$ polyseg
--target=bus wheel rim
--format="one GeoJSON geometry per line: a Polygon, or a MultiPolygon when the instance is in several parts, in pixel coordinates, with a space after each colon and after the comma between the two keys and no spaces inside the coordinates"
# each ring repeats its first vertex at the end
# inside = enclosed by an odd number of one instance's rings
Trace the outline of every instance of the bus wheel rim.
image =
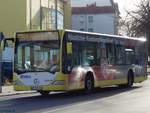
{"type": "Polygon", "coordinates": [[[91,90],[92,88],[92,82],[89,78],[89,80],[87,80],[87,89],[91,90]]]}

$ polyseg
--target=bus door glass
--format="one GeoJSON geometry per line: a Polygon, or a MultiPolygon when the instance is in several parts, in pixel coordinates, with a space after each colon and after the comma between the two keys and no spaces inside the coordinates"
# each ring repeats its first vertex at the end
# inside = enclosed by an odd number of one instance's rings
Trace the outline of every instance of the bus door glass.
{"type": "Polygon", "coordinates": [[[114,65],[115,58],[114,55],[114,47],[113,43],[107,43],[101,42],[101,71],[102,79],[107,79],[105,80],[113,79],[114,78],[114,74],[112,73],[113,71],[112,72],[114,65]]]}

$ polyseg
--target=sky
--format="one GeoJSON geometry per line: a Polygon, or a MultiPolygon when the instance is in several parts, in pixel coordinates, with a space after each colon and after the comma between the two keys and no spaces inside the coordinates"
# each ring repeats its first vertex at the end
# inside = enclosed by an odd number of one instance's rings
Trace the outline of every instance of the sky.
{"type": "Polygon", "coordinates": [[[120,12],[122,17],[125,17],[126,16],[126,12],[125,9],[128,10],[134,10],[136,8],[136,4],[137,6],[140,2],[140,0],[114,0],[114,2],[118,3],[120,12]]]}

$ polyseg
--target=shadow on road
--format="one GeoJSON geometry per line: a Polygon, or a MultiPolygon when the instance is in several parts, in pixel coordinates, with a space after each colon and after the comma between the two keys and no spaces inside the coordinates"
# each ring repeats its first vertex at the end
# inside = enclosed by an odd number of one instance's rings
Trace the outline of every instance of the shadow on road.
{"type": "Polygon", "coordinates": [[[78,91],[76,92],[60,93],[56,94],[50,94],[49,96],[45,96],[45,97],[40,95],[27,97],[20,98],[16,98],[0,102],[0,109],[3,108],[3,109],[6,108],[14,109],[16,113],[16,112],[21,113],[27,112],[36,111],[47,109],[53,109],[65,106],[67,106],[75,104],[82,102],[87,102],[92,101],[103,98],[110,97],[114,95],[116,95],[122,93],[128,92],[134,90],[138,88],[140,88],[140,86],[134,86],[134,87],[129,89],[127,88],[123,89],[123,88],[114,87],[110,87],[98,89],[95,90],[94,93],[88,95],[83,93],[83,92],[78,91]]]}

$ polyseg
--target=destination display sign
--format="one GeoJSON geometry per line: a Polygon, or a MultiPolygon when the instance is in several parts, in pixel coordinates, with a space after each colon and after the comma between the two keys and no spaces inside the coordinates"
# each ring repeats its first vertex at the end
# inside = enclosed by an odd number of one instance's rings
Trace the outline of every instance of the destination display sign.
{"type": "Polygon", "coordinates": [[[100,43],[98,42],[109,43],[113,43],[114,39],[111,37],[102,36],[96,35],[83,34],[73,33],[68,33],[68,41],[83,41],[92,42],[96,42],[100,43]]]}
{"type": "Polygon", "coordinates": [[[17,37],[19,40],[20,41],[37,41],[52,40],[58,40],[59,36],[58,38],[58,32],[32,32],[30,33],[17,33],[17,37]]]}

